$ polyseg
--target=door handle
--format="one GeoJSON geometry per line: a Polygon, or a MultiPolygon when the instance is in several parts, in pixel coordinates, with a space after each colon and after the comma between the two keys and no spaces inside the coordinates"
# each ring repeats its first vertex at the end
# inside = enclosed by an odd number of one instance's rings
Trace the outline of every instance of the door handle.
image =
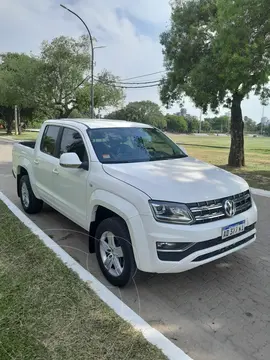
{"type": "Polygon", "coordinates": [[[38,160],[34,160],[34,163],[38,165],[39,163],[39,161],[38,160]]]}
{"type": "Polygon", "coordinates": [[[53,173],[57,175],[59,174],[59,171],[55,168],[54,170],[53,168],[53,173]]]}

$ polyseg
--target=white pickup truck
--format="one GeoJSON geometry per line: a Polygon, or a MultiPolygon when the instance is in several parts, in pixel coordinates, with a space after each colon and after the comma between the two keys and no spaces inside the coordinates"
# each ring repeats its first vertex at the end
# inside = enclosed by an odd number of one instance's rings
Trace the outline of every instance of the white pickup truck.
{"type": "Polygon", "coordinates": [[[40,131],[36,142],[24,142],[13,145],[13,173],[17,181],[17,192],[25,211],[30,214],[40,212],[44,201],[89,232],[89,249],[91,253],[95,252],[101,270],[110,283],[117,286],[126,286],[138,270],[155,273],[171,273],[182,272],[217,259],[241,249],[255,241],[256,237],[257,208],[251,195],[248,184],[241,178],[214,166],[207,164],[189,156],[162,132],[145,124],[113,120],[62,119],[45,121],[40,131]]]}

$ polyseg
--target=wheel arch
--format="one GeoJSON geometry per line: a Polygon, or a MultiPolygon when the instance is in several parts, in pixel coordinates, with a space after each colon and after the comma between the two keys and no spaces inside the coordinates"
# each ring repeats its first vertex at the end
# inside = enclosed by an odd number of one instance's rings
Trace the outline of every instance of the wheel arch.
{"type": "Polygon", "coordinates": [[[102,221],[110,217],[117,217],[121,219],[125,224],[130,234],[132,244],[132,233],[130,230],[130,226],[129,218],[136,216],[138,212],[134,205],[117,195],[101,190],[97,190],[92,194],[90,202],[89,217],[89,249],[90,253],[95,252],[95,234],[97,227],[100,223],[102,221]]]}
{"type": "Polygon", "coordinates": [[[20,189],[20,183],[22,176],[27,175],[29,176],[27,169],[23,166],[21,166],[21,165],[17,167],[17,178],[16,176],[17,182],[17,194],[19,198],[21,196],[20,189]]]}
{"type": "Polygon", "coordinates": [[[17,188],[17,194],[19,198],[20,196],[20,181],[23,175],[28,175],[31,186],[34,194],[37,199],[40,199],[39,193],[35,183],[34,178],[32,167],[32,165],[27,158],[21,164],[17,166],[16,172],[17,188]]]}

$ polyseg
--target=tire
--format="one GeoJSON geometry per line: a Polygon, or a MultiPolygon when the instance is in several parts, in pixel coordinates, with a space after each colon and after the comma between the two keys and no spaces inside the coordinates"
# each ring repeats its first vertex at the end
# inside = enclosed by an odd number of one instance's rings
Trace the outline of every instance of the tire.
{"type": "Polygon", "coordinates": [[[24,175],[20,180],[19,188],[20,192],[20,197],[22,206],[25,212],[29,214],[34,214],[39,213],[42,209],[43,205],[43,201],[39,199],[36,198],[33,192],[28,175],[24,175]]]}
{"type": "Polygon", "coordinates": [[[123,287],[129,284],[135,275],[137,270],[132,247],[129,231],[124,221],[117,217],[112,217],[104,220],[98,225],[95,236],[95,242],[96,256],[101,270],[106,279],[114,286],[123,287]],[[104,259],[108,261],[106,268],[104,259]],[[113,241],[115,246],[111,246],[113,241]],[[104,242],[108,244],[105,246],[104,242]]]}

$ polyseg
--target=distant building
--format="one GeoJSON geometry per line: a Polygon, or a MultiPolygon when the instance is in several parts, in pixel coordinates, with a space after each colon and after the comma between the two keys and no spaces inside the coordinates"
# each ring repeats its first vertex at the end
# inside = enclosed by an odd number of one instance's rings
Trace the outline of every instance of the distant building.
{"type": "Polygon", "coordinates": [[[266,117],[262,117],[261,120],[261,124],[264,125],[268,125],[269,121],[270,120],[266,117]]]}
{"type": "Polygon", "coordinates": [[[185,108],[181,108],[180,111],[181,116],[186,116],[187,114],[187,109],[185,108]]]}
{"type": "Polygon", "coordinates": [[[184,118],[187,114],[187,109],[186,108],[182,108],[181,107],[180,112],[175,113],[175,115],[180,116],[184,116],[184,118]]]}

